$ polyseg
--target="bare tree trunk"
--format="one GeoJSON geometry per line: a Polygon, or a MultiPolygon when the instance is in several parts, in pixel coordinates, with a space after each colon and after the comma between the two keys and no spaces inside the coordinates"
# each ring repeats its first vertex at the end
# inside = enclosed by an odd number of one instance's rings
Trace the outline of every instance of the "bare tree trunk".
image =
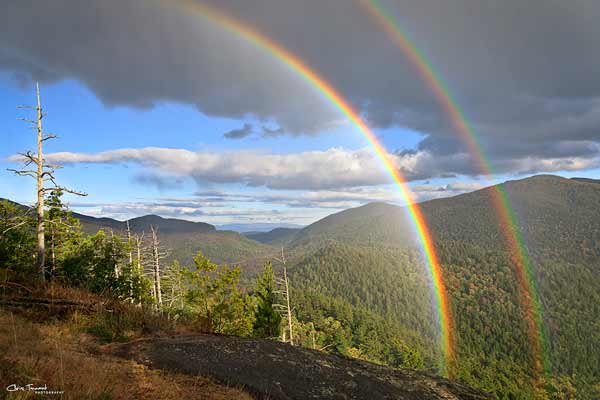
{"type": "Polygon", "coordinates": [[[37,247],[38,260],[37,258],[39,272],[40,272],[42,280],[45,279],[45,237],[44,214],[44,191],[43,162],[42,145],[43,141],[42,122],[43,113],[42,113],[39,86],[36,82],[37,112],[37,144],[38,148],[37,155],[37,235],[38,242],[37,247]]]}
{"type": "MultiPolygon", "coordinates": [[[[276,292],[283,295],[286,304],[274,304],[273,306],[287,318],[289,335],[289,342],[292,346],[294,344],[293,339],[293,330],[292,311],[290,297],[289,287],[289,283],[287,275],[286,262],[283,247],[281,250],[281,259],[274,258],[281,262],[283,266],[283,278],[276,278],[276,282],[280,287],[283,286],[284,287],[276,292]]],[[[283,328],[282,337],[282,342],[286,342],[286,332],[283,328]]]]}
{"type": "MultiPolygon", "coordinates": [[[[134,267],[132,264],[132,268],[135,268],[135,272],[136,278],[140,278],[143,274],[142,259],[142,245],[144,233],[143,234],[143,231],[141,236],[136,234],[135,237],[136,249],[137,255],[137,259],[134,267]]],[[[138,299],[137,299],[140,306],[141,306],[142,300],[141,294],[138,299]]]]}
{"type": "Polygon", "coordinates": [[[288,324],[290,340],[290,344],[294,345],[293,338],[292,316],[290,305],[289,285],[288,283],[286,267],[284,266],[283,270],[284,276],[285,287],[285,291],[287,307],[287,312],[288,324]]]}
{"type": "Polygon", "coordinates": [[[134,274],[133,255],[132,240],[129,222],[129,220],[126,221],[127,231],[127,241],[129,257],[129,261],[128,268],[130,272],[129,281],[129,294],[130,302],[132,303],[134,302],[133,293],[133,280],[134,274]]]}
{"type": "Polygon", "coordinates": [[[141,237],[136,234],[136,235],[135,241],[136,240],[137,260],[136,264],[137,266],[137,273],[140,274],[142,270],[141,245],[143,238],[143,232],[141,237]]]}
{"type": "Polygon", "coordinates": [[[151,226],[152,236],[152,243],[153,265],[154,291],[157,308],[160,311],[162,304],[162,300],[160,282],[160,261],[159,242],[157,236],[156,231],[153,226],[151,226]]]}
{"type": "Polygon", "coordinates": [[[133,265],[133,255],[132,240],[129,222],[129,220],[126,221],[127,233],[127,240],[129,251],[129,263],[132,267],[133,265]]]}
{"type": "Polygon", "coordinates": [[[118,278],[120,277],[120,270],[119,265],[117,261],[115,252],[114,251],[114,232],[111,228],[111,247],[112,251],[111,253],[111,257],[114,262],[114,269],[115,277],[118,278]]]}
{"type": "Polygon", "coordinates": [[[44,197],[47,192],[65,192],[81,196],[86,196],[85,193],[75,191],[59,185],[56,183],[56,179],[54,175],[55,171],[59,166],[44,163],[43,154],[43,141],[58,137],[53,134],[44,134],[42,127],[42,119],[46,114],[42,111],[40,95],[39,83],[36,83],[36,94],[37,104],[35,107],[29,106],[21,106],[18,108],[28,108],[36,110],[36,119],[32,120],[21,118],[20,119],[30,124],[37,129],[37,154],[33,154],[30,150],[25,153],[20,153],[24,159],[24,168],[34,164],[36,169],[21,169],[23,170],[9,169],[9,170],[20,176],[27,176],[36,180],[37,196],[37,266],[42,280],[45,280],[45,261],[46,263],[45,242],[44,197]],[[46,181],[50,181],[52,185],[49,187],[45,187],[46,181]]]}

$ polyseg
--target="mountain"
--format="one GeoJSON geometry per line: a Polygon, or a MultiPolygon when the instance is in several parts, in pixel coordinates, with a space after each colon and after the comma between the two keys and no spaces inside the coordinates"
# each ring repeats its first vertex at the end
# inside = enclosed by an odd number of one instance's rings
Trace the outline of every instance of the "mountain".
{"type": "MultiPolygon", "coordinates": [[[[432,233],[448,291],[454,322],[457,364],[454,374],[460,380],[495,394],[499,398],[543,398],[538,392],[542,388],[549,393],[562,393],[563,398],[574,398],[569,391],[576,391],[578,399],[600,399],[600,258],[600,185],[595,181],[543,175],[502,183],[501,187],[506,193],[514,210],[515,222],[530,256],[533,277],[541,300],[544,332],[536,335],[547,337],[547,345],[540,354],[532,354],[531,338],[523,307],[523,291],[519,286],[511,249],[507,249],[492,198],[494,188],[487,188],[454,197],[429,201],[419,204],[432,233]],[[541,354],[549,366],[549,373],[542,379],[536,376],[533,360],[541,354]]],[[[429,279],[404,208],[380,203],[373,203],[329,216],[297,232],[286,250],[293,254],[289,267],[299,318],[306,322],[328,317],[353,320],[345,309],[366,309],[391,321],[406,342],[417,348],[425,359],[434,360],[440,356],[435,352],[437,336],[434,304],[431,300],[429,279]]]]}
{"type": "Polygon", "coordinates": [[[230,230],[245,234],[249,233],[253,233],[268,232],[278,228],[283,228],[298,229],[304,227],[301,225],[286,223],[234,223],[232,224],[227,224],[219,225],[217,228],[221,230],[230,230]]]}
{"type": "MultiPolygon", "coordinates": [[[[148,215],[129,219],[130,230],[134,234],[149,236],[151,226],[157,229],[158,234],[161,244],[167,251],[166,263],[176,258],[185,265],[191,265],[193,256],[200,250],[210,259],[220,264],[239,264],[244,266],[248,272],[257,271],[264,261],[266,256],[273,253],[273,249],[266,245],[252,240],[236,232],[216,230],[215,226],[201,222],[194,222],[177,219],[165,218],[155,215],[148,215]]],[[[72,215],[80,220],[83,231],[89,234],[95,234],[99,229],[111,230],[122,236],[126,236],[127,222],[106,218],[97,218],[75,213],[72,215]]]]}
{"type": "Polygon", "coordinates": [[[570,178],[573,180],[586,183],[591,183],[600,184],[600,179],[596,179],[577,177],[573,177],[575,178],[570,178]]]}
{"type": "Polygon", "coordinates": [[[301,230],[297,228],[282,228],[276,228],[267,232],[250,232],[243,234],[248,238],[265,244],[278,245],[285,245],[294,238],[296,234],[301,230]]]}
{"type": "MultiPolygon", "coordinates": [[[[193,222],[185,220],[165,218],[155,215],[148,215],[134,218],[128,220],[131,231],[136,233],[149,232],[151,225],[163,234],[175,234],[188,233],[188,234],[212,232],[216,230],[215,226],[201,222],[193,222]]],[[[73,213],[74,217],[80,220],[83,230],[88,233],[94,233],[101,229],[110,229],[121,232],[125,232],[127,228],[127,222],[115,220],[110,218],[97,218],[77,213],[73,213]]]]}

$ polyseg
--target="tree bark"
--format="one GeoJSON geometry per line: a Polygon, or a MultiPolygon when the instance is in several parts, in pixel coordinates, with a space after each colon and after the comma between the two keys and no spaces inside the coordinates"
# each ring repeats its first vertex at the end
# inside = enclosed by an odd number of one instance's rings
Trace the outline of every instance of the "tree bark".
{"type": "Polygon", "coordinates": [[[44,198],[43,164],[42,145],[43,141],[42,122],[42,117],[43,117],[40,98],[39,83],[36,83],[37,111],[37,144],[38,148],[37,155],[37,237],[38,241],[37,246],[37,261],[39,272],[43,281],[45,278],[45,243],[44,198]]]}
{"type": "Polygon", "coordinates": [[[160,310],[162,305],[162,300],[160,282],[160,263],[159,242],[157,237],[156,230],[151,225],[152,237],[153,266],[154,270],[154,288],[155,298],[157,306],[157,310],[160,310]]]}
{"type": "Polygon", "coordinates": [[[290,304],[289,286],[287,276],[286,268],[284,265],[283,271],[284,275],[285,289],[286,297],[287,309],[288,325],[290,337],[290,344],[292,345],[294,344],[293,339],[293,335],[292,318],[290,304]]]}

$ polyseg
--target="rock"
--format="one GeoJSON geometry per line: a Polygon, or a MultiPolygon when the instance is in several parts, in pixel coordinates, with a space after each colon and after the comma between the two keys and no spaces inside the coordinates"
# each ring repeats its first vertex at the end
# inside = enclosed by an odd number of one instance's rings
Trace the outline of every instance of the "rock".
{"type": "Polygon", "coordinates": [[[198,335],[194,336],[151,339],[120,345],[115,354],[158,368],[193,375],[210,376],[224,384],[242,387],[260,399],[284,400],[295,399],[367,399],[448,400],[453,399],[470,400],[493,399],[488,394],[461,384],[424,372],[394,369],[268,340],[214,335],[198,335]]]}

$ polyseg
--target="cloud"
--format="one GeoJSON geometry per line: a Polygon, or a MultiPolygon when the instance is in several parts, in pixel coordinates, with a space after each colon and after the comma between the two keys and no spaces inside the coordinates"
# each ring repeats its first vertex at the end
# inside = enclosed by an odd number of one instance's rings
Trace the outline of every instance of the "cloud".
{"type": "MultiPolygon", "coordinates": [[[[303,191],[258,191],[254,192],[212,191],[197,192],[193,197],[175,197],[159,198],[147,201],[114,203],[99,203],[71,202],[69,206],[87,215],[110,217],[118,219],[125,219],[150,214],[215,223],[240,222],[290,222],[311,223],[325,216],[338,211],[372,202],[385,202],[400,205],[404,205],[396,188],[389,186],[360,187],[349,190],[303,191]]],[[[482,188],[479,183],[463,182],[441,185],[420,185],[413,188],[417,200],[422,201],[437,198],[457,195],[482,188]]]]}
{"type": "MultiPolygon", "coordinates": [[[[73,164],[134,164],[143,169],[134,178],[138,183],[154,185],[161,189],[181,186],[184,179],[191,179],[200,184],[240,184],[252,187],[262,187],[279,190],[327,190],[381,185],[391,183],[391,177],[383,170],[381,161],[370,148],[351,150],[340,148],[332,148],[322,151],[309,151],[285,154],[272,154],[254,151],[206,152],[195,152],[183,149],[149,147],[137,149],[127,148],[95,153],[83,153],[61,152],[47,154],[46,159],[53,163],[66,165],[73,164]]],[[[432,178],[446,178],[454,176],[478,176],[477,159],[466,153],[455,153],[440,155],[424,150],[398,152],[388,155],[407,181],[414,181],[432,178]]],[[[582,155],[575,157],[566,154],[559,148],[553,157],[526,156],[505,159],[496,163],[495,172],[524,174],[545,173],[591,169],[600,167],[600,152],[596,150],[600,145],[590,142],[591,150],[582,151],[576,144],[576,150],[582,155]]],[[[22,156],[16,155],[8,158],[14,162],[21,160],[22,156]]],[[[565,142],[566,147],[573,145],[565,142]]]]}
{"type": "MultiPolygon", "coordinates": [[[[165,1],[99,0],[88,2],[61,0],[50,2],[24,0],[5,3],[0,18],[0,68],[15,74],[21,82],[28,77],[46,82],[74,78],[91,89],[105,104],[149,107],[158,102],[173,101],[191,104],[207,115],[234,118],[252,118],[278,127],[263,129],[263,136],[316,134],[332,126],[341,116],[322,96],[271,55],[235,37],[217,25],[165,1]]],[[[404,29],[442,78],[469,120],[492,165],[520,165],[513,159],[539,159],[581,157],[581,151],[596,150],[600,139],[600,28],[600,3],[595,0],[572,1],[567,8],[560,1],[536,0],[506,0],[501,2],[417,0],[381,0],[382,7],[399,20],[404,29]],[[556,142],[570,142],[570,146],[555,147],[556,142]]],[[[358,2],[343,0],[319,1],[267,0],[255,1],[211,0],[212,5],[247,22],[292,51],[336,87],[375,127],[403,126],[422,132],[425,136],[419,150],[438,156],[465,153],[467,149],[430,89],[423,83],[415,69],[358,2]]]]}
{"type": "MultiPolygon", "coordinates": [[[[139,165],[144,168],[143,175],[158,175],[162,181],[166,175],[176,178],[191,178],[200,183],[239,183],[254,187],[265,187],[273,189],[319,189],[374,185],[389,182],[389,177],[383,172],[379,162],[369,148],[353,151],[335,147],[325,151],[310,151],[282,155],[243,151],[221,153],[211,152],[194,152],[182,149],[153,148],[149,147],[138,149],[121,149],[97,153],[75,153],[65,152],[48,154],[47,159],[52,162],[62,164],[89,163],[131,163],[139,165]]],[[[20,158],[16,155],[12,160],[20,158]]]]}
{"type": "Polygon", "coordinates": [[[223,134],[223,137],[229,139],[239,139],[244,138],[252,134],[253,132],[253,125],[251,124],[246,123],[240,128],[234,129],[227,132],[223,134]]]}
{"type": "Polygon", "coordinates": [[[284,135],[285,133],[284,129],[280,127],[272,129],[264,126],[262,128],[262,136],[265,137],[276,137],[284,135]]]}
{"type": "Polygon", "coordinates": [[[154,186],[160,190],[172,189],[179,188],[183,185],[183,181],[180,177],[175,179],[172,177],[158,175],[160,174],[139,173],[132,178],[134,182],[139,184],[144,185],[154,186]]]}

